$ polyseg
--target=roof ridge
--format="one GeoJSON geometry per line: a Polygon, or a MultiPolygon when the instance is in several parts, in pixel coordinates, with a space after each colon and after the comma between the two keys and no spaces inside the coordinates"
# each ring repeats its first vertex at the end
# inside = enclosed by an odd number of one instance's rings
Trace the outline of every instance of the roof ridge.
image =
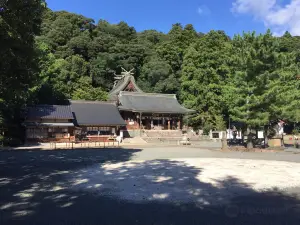
{"type": "Polygon", "coordinates": [[[63,105],[49,104],[39,104],[35,105],[28,105],[27,108],[38,107],[43,107],[48,106],[46,107],[53,106],[64,106],[69,107],[69,105],[67,104],[63,105]]]}
{"type": "Polygon", "coordinates": [[[154,96],[158,97],[156,96],[167,97],[175,97],[177,100],[176,95],[177,94],[171,94],[157,93],[153,93],[137,92],[132,92],[124,91],[120,91],[120,94],[131,95],[149,96],[154,96]]]}
{"type": "Polygon", "coordinates": [[[101,104],[99,103],[104,104],[102,103],[106,104],[110,104],[115,105],[117,104],[113,101],[100,101],[84,100],[69,100],[70,103],[81,103],[96,104],[101,104]]]}

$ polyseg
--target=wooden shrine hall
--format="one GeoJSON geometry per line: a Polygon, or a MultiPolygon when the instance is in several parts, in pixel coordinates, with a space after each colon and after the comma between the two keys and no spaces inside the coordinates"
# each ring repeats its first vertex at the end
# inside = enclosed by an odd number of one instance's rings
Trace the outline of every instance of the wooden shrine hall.
{"type": "Polygon", "coordinates": [[[42,142],[68,140],[74,139],[76,134],[84,135],[89,139],[100,138],[109,140],[111,136],[124,135],[121,131],[125,131],[124,137],[141,135],[141,130],[181,130],[183,117],[186,114],[193,113],[194,111],[181,106],[174,94],[167,94],[145,93],[138,87],[131,71],[127,72],[124,68],[122,74],[115,77],[114,88],[110,91],[108,101],[104,102],[79,100],[77,101],[69,100],[69,104],[63,105],[36,105],[27,107],[23,125],[26,130],[26,141],[31,142],[42,142]]]}
{"type": "Polygon", "coordinates": [[[145,93],[139,88],[135,81],[132,71],[127,72],[124,68],[122,74],[115,77],[115,81],[114,88],[109,92],[109,101],[115,101],[122,116],[126,123],[126,128],[128,131],[144,129],[145,130],[178,130],[182,129],[182,124],[183,116],[195,111],[186,108],[179,104],[175,94],[167,94],[145,93]]]}

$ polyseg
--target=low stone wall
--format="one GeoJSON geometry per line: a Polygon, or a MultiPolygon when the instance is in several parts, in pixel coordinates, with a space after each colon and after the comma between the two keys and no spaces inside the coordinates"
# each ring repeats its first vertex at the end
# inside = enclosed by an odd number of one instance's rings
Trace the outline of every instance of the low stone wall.
{"type": "Polygon", "coordinates": [[[284,148],[279,148],[263,149],[258,148],[248,149],[247,148],[240,146],[232,146],[234,147],[230,147],[229,146],[228,151],[232,151],[247,152],[270,152],[268,153],[273,152],[280,152],[284,151],[284,148]]]}
{"type": "Polygon", "coordinates": [[[123,131],[124,138],[137,137],[139,137],[141,133],[141,131],[139,130],[125,130],[127,131],[123,131]]]}

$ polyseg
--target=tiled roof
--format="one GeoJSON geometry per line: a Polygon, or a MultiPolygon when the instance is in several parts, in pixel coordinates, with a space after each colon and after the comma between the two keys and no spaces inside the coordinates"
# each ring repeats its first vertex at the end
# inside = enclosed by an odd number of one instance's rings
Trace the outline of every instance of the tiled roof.
{"type": "Polygon", "coordinates": [[[118,110],[117,106],[113,103],[108,102],[92,101],[83,101],[79,100],[81,101],[70,101],[71,105],[71,108],[74,115],[75,120],[75,124],[78,126],[85,125],[91,125],[112,126],[122,126],[126,125],[126,123],[122,118],[118,110]]]}
{"type": "Polygon", "coordinates": [[[32,106],[27,108],[26,118],[29,119],[73,119],[73,116],[69,105],[35,105],[37,106],[32,106]]]}
{"type": "Polygon", "coordinates": [[[131,92],[127,92],[121,91],[119,95],[119,101],[121,105],[119,107],[120,110],[128,111],[143,112],[163,113],[178,114],[185,114],[194,112],[194,110],[190,110],[180,105],[175,95],[165,94],[145,93],[131,92]]]}
{"type": "Polygon", "coordinates": [[[56,126],[61,127],[72,127],[75,125],[72,123],[48,123],[32,122],[24,122],[23,125],[27,127],[58,127],[56,126]]]}

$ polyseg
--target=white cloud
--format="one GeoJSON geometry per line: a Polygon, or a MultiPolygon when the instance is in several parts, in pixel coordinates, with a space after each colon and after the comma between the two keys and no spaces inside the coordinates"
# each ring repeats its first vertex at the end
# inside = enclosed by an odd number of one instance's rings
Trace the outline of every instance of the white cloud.
{"type": "Polygon", "coordinates": [[[252,15],[257,20],[263,21],[266,27],[271,28],[275,35],[282,35],[285,31],[289,31],[293,35],[300,35],[300,0],[290,0],[286,5],[280,5],[281,0],[235,0],[232,5],[232,12],[239,14],[248,14],[252,15]]]}
{"type": "Polygon", "coordinates": [[[211,12],[209,8],[207,6],[203,5],[197,8],[199,9],[197,11],[199,15],[203,15],[206,16],[211,14],[211,12]]]}

